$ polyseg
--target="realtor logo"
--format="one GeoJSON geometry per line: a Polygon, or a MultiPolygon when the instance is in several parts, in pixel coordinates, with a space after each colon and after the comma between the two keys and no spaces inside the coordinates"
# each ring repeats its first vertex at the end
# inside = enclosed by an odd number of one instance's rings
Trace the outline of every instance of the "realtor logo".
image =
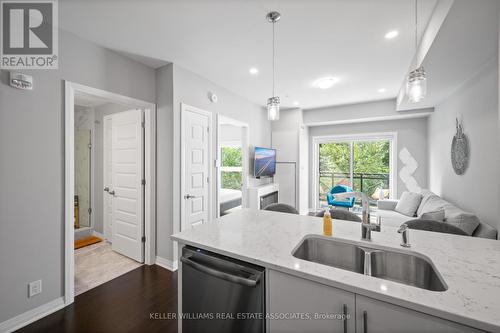
{"type": "Polygon", "coordinates": [[[1,33],[0,68],[7,69],[58,69],[58,59],[57,55],[58,47],[57,12],[57,0],[21,1],[11,1],[0,1],[1,33]]]}

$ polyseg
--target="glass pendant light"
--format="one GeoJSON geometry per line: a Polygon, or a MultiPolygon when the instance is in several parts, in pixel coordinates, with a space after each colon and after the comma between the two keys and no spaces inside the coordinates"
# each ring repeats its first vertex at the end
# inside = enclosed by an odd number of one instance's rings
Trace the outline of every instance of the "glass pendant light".
{"type": "MultiPolygon", "coordinates": [[[[408,99],[410,103],[416,103],[422,101],[426,97],[427,91],[426,73],[422,65],[409,73],[407,77],[406,88],[406,92],[408,99]]],[[[415,60],[418,65],[418,0],[415,0],[415,60]]]]}
{"type": "Polygon", "coordinates": [[[273,80],[272,87],[273,85],[272,92],[272,97],[268,98],[267,102],[268,120],[273,121],[279,120],[280,102],[280,98],[277,96],[275,96],[275,24],[279,21],[281,17],[280,13],[274,11],[267,14],[266,17],[268,21],[273,24],[273,57],[272,62],[273,80]]]}

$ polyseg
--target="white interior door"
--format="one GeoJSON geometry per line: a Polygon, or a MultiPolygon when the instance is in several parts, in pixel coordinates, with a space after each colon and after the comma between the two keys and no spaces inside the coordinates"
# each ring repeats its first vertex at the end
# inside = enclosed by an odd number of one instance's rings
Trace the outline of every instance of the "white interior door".
{"type": "Polygon", "coordinates": [[[144,164],[143,159],[144,148],[143,121],[143,112],[139,110],[131,110],[111,115],[111,186],[108,193],[112,198],[112,249],[117,252],[140,262],[144,262],[144,249],[142,238],[144,234],[143,211],[144,194],[142,185],[144,164]]]}
{"type": "Polygon", "coordinates": [[[209,221],[210,211],[210,166],[211,154],[210,150],[211,140],[210,136],[211,118],[211,114],[204,111],[192,108],[184,108],[182,116],[183,144],[183,199],[183,229],[189,228],[209,221]]]}

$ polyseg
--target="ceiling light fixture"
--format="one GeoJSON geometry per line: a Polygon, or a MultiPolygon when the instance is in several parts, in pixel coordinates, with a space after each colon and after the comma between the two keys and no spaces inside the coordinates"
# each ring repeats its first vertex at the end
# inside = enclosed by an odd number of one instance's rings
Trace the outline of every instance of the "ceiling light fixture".
{"type": "Polygon", "coordinates": [[[384,37],[389,40],[392,39],[396,38],[399,34],[400,33],[396,30],[392,30],[394,31],[390,31],[386,33],[384,37]]]}
{"type": "Polygon", "coordinates": [[[267,14],[266,18],[269,23],[272,23],[273,30],[272,31],[273,35],[272,42],[273,42],[272,49],[273,47],[272,58],[273,56],[272,63],[273,80],[272,87],[272,97],[268,98],[267,102],[268,120],[273,121],[279,120],[280,98],[275,95],[275,35],[275,24],[280,20],[281,16],[279,12],[273,11],[267,14]]]}
{"type": "Polygon", "coordinates": [[[385,88],[381,88],[377,90],[379,91],[377,92],[381,93],[385,93],[387,90],[385,88]]]}
{"type": "Polygon", "coordinates": [[[249,73],[253,75],[254,75],[258,74],[259,70],[257,68],[253,67],[249,69],[249,73]]]}
{"type": "Polygon", "coordinates": [[[408,99],[410,103],[416,103],[422,101],[426,97],[427,91],[426,77],[426,73],[423,66],[417,67],[418,65],[418,0],[415,0],[415,62],[416,62],[415,66],[417,68],[410,72],[407,77],[406,88],[406,92],[408,99]]]}
{"type": "Polygon", "coordinates": [[[321,78],[315,81],[315,86],[316,86],[321,89],[329,89],[339,81],[339,79],[335,77],[324,77],[326,78],[321,78]]]}
{"type": "Polygon", "coordinates": [[[299,104],[299,102],[298,101],[294,101],[293,104],[294,106],[298,106],[299,104]]]}

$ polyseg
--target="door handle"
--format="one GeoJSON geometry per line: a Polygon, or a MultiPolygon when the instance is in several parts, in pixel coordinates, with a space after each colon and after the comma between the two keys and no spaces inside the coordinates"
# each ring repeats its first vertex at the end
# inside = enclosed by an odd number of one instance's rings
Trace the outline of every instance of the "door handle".
{"type": "Polygon", "coordinates": [[[221,271],[220,271],[215,268],[209,267],[194,261],[190,258],[193,256],[183,256],[180,258],[181,262],[199,271],[219,278],[230,282],[240,284],[249,287],[255,287],[258,283],[260,279],[260,276],[251,276],[250,278],[246,278],[234,275],[221,271]]]}
{"type": "Polygon", "coordinates": [[[368,319],[367,316],[367,311],[363,311],[363,315],[362,317],[363,325],[362,323],[363,329],[363,333],[368,333],[367,320],[368,319]]]}
{"type": "Polygon", "coordinates": [[[104,191],[109,193],[109,188],[110,187],[106,186],[104,187],[104,191]]]}
{"type": "Polygon", "coordinates": [[[188,200],[186,199],[192,199],[197,197],[189,194],[188,194],[184,196],[184,199],[188,200]]]}
{"type": "Polygon", "coordinates": [[[343,304],[342,308],[343,322],[343,332],[346,333],[347,333],[347,304],[343,304]]]}
{"type": "Polygon", "coordinates": [[[109,190],[108,192],[109,194],[114,196],[115,195],[115,191],[113,190],[109,190]]]}

